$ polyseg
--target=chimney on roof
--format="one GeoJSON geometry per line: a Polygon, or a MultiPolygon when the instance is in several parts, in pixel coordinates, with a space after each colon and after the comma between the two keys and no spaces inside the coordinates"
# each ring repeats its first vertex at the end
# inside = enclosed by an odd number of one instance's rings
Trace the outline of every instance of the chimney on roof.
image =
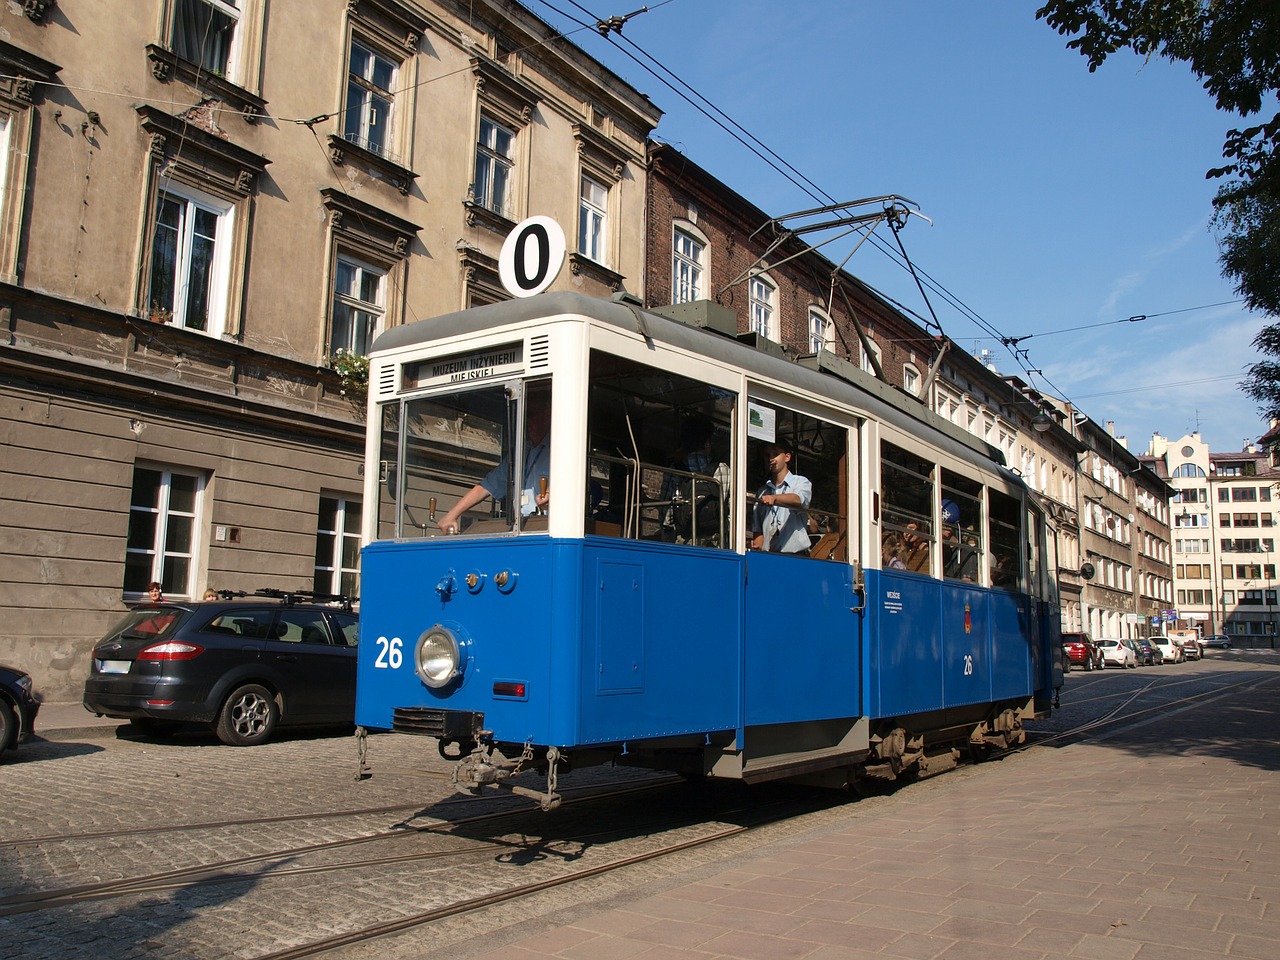
{"type": "Polygon", "coordinates": [[[1115,422],[1112,420],[1106,420],[1106,430],[1107,434],[1113,437],[1115,436],[1115,422]]]}

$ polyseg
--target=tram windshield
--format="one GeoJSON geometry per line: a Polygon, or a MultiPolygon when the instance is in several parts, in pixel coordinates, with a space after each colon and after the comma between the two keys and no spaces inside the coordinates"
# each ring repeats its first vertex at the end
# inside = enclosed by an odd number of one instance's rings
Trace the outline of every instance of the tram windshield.
{"type": "Polygon", "coordinates": [[[444,535],[546,530],[551,495],[549,466],[550,462],[551,393],[549,380],[495,385],[445,396],[420,397],[383,407],[381,439],[382,452],[378,534],[382,538],[417,538],[444,535]]]}

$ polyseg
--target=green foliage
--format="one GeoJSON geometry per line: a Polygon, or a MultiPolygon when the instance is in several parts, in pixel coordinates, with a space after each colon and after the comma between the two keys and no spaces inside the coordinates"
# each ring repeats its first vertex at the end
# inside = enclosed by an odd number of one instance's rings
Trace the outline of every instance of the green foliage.
{"type": "Polygon", "coordinates": [[[341,384],[340,392],[354,402],[362,403],[367,396],[369,373],[369,357],[340,348],[331,355],[329,362],[330,366],[338,376],[341,384]]]}
{"type": "MultiPolygon", "coordinates": [[[[1219,242],[1221,268],[1250,309],[1272,317],[1280,316],[1280,112],[1264,117],[1280,95],[1280,0],[1047,0],[1036,16],[1069,40],[1067,46],[1082,53],[1093,72],[1113,53],[1126,49],[1146,58],[1157,57],[1187,63],[1220,109],[1259,122],[1226,132],[1223,149],[1224,165],[1206,172],[1209,179],[1227,178],[1214,199],[1213,226],[1219,242]]],[[[1258,403],[1267,418],[1280,417],[1280,363],[1264,361],[1252,365],[1241,389],[1258,403]]],[[[1280,325],[1265,326],[1254,342],[1262,354],[1280,358],[1280,325]]]]}

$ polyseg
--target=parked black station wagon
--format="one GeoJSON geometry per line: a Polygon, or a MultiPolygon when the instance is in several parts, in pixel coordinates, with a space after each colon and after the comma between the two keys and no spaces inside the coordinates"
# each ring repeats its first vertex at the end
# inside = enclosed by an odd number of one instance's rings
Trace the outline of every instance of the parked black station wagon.
{"type": "Polygon", "coordinates": [[[218,738],[229,745],[256,745],[268,740],[278,725],[321,725],[353,722],[359,620],[346,597],[264,590],[252,595],[225,593],[220,601],[163,602],[135,607],[94,647],[90,676],[85,683],[83,705],[94,714],[128,720],[138,732],[167,736],[185,722],[211,724],[218,738]]]}
{"type": "Polygon", "coordinates": [[[13,667],[0,665],[0,755],[33,736],[35,720],[41,704],[32,695],[32,679],[26,672],[13,667]]]}

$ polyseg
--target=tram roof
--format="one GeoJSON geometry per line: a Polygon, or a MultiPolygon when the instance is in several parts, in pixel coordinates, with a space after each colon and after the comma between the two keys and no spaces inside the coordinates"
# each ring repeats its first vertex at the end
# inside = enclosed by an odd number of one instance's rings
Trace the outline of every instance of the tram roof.
{"type": "Polygon", "coordinates": [[[835,396],[903,428],[904,417],[924,425],[973,453],[1004,467],[1004,456],[1000,450],[935,414],[921,401],[826,352],[797,361],[767,353],[731,337],[647,310],[620,295],[606,301],[566,290],[479,306],[395,327],[377,336],[370,353],[402,349],[446,338],[484,332],[495,327],[534,322],[565,315],[586,317],[699,354],[782,383],[798,386],[823,396],[835,396]]]}

